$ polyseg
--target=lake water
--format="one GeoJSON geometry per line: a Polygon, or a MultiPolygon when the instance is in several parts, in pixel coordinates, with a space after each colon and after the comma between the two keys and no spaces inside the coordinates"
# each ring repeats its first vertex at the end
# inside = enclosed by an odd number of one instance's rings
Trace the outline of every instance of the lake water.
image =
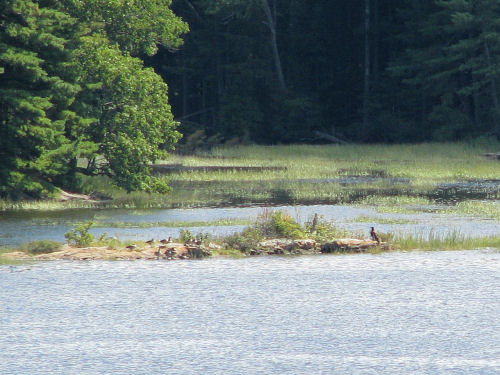
{"type": "Polygon", "coordinates": [[[196,261],[74,262],[58,261],[0,267],[0,375],[87,374],[345,374],[383,375],[406,374],[500,374],[500,252],[491,250],[449,252],[425,252],[287,257],[255,257],[236,260],[219,258],[196,261]]]}
{"type": "MultiPolygon", "coordinates": [[[[254,220],[263,212],[264,207],[231,207],[188,209],[143,209],[139,210],[123,209],[89,209],[31,212],[0,212],[0,246],[16,246],[24,242],[35,240],[50,240],[65,242],[64,233],[70,231],[76,223],[90,220],[99,222],[99,228],[91,228],[90,232],[96,236],[106,233],[123,241],[144,241],[152,238],[159,239],[171,236],[175,238],[179,236],[180,228],[156,226],[156,227],[141,228],[139,223],[214,221],[220,219],[245,219],[254,220]],[[107,227],[106,223],[114,222],[138,223],[138,228],[119,228],[107,227]]],[[[464,236],[500,236],[500,221],[432,212],[437,207],[426,207],[431,212],[402,214],[378,213],[374,208],[343,205],[299,205],[270,207],[266,209],[285,211],[300,223],[310,220],[316,213],[336,226],[368,236],[370,226],[375,225],[378,232],[404,235],[410,233],[424,237],[430,233],[434,235],[460,234],[464,236]],[[394,224],[384,224],[355,221],[361,216],[395,220],[394,224]],[[398,225],[397,220],[403,221],[398,225]]],[[[241,225],[232,225],[228,226],[188,227],[192,233],[207,233],[217,236],[241,231],[245,227],[241,225]]]]}

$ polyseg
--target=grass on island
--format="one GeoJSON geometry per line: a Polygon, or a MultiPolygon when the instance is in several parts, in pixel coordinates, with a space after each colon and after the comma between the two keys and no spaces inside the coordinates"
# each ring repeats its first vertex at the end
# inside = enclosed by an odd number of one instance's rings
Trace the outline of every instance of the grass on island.
{"type": "MultiPolygon", "coordinates": [[[[239,258],[247,255],[258,246],[259,242],[268,239],[312,239],[321,244],[342,238],[357,238],[352,233],[336,227],[330,222],[321,217],[317,217],[301,226],[291,216],[280,211],[264,210],[257,220],[240,232],[231,235],[220,237],[214,237],[206,233],[195,234],[186,229],[182,229],[180,238],[173,240],[181,243],[194,239],[206,244],[210,243],[218,245],[212,252],[212,256],[224,256],[234,258],[239,258]]],[[[378,233],[384,244],[371,248],[367,252],[374,254],[390,251],[436,250],[471,250],[485,248],[500,249],[500,236],[472,238],[466,237],[456,231],[442,236],[433,232],[423,235],[401,235],[390,233],[378,233]]],[[[131,241],[122,242],[104,235],[96,239],[87,231],[94,223],[88,222],[77,225],[74,230],[66,234],[67,242],[76,247],[84,248],[89,246],[106,247],[110,249],[119,249],[131,244],[131,241]]],[[[62,244],[54,241],[33,241],[22,246],[18,250],[30,255],[50,253],[61,249],[62,244]]],[[[14,264],[11,259],[1,256],[13,250],[2,249],[0,253],[0,264],[14,264]]],[[[135,240],[134,244],[140,252],[142,248],[151,247],[145,242],[139,243],[135,240]]],[[[342,250],[338,252],[346,253],[350,252],[342,250]]]]}
{"type": "MultiPolygon", "coordinates": [[[[153,208],[202,207],[247,204],[304,204],[325,203],[348,204],[359,202],[371,197],[412,197],[418,199],[439,199],[444,192],[440,185],[454,182],[498,180],[500,173],[500,162],[483,158],[481,154],[500,150],[500,143],[489,139],[479,141],[454,143],[426,143],[410,145],[288,145],[266,146],[226,146],[189,156],[175,155],[159,163],[181,164],[188,167],[219,166],[279,167],[277,169],[187,171],[162,175],[173,189],[169,194],[128,193],[113,187],[106,177],[82,177],[82,194],[98,193],[111,199],[103,201],[66,201],[15,202],[0,200],[0,210],[46,210],[66,208],[108,207],[113,208],[153,208]]],[[[483,191],[479,188],[476,199],[500,199],[500,189],[483,191]]]]}

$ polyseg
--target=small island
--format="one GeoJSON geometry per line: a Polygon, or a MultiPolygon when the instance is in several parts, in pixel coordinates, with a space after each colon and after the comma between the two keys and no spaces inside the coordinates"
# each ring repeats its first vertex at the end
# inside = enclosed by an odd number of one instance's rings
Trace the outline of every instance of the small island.
{"type": "Polygon", "coordinates": [[[289,215],[281,211],[268,212],[266,211],[252,224],[248,226],[241,232],[218,238],[202,233],[195,235],[188,230],[181,230],[181,238],[154,239],[132,243],[124,243],[104,235],[97,239],[89,233],[91,222],[78,225],[70,232],[66,233],[67,243],[63,244],[53,241],[33,241],[24,245],[19,249],[6,250],[0,254],[0,261],[9,262],[23,261],[72,260],[88,261],[93,260],[184,260],[223,256],[237,258],[253,256],[290,256],[328,254],[376,253],[401,250],[443,250],[493,248],[500,248],[500,237],[471,238],[458,236],[419,238],[409,236],[402,238],[395,238],[389,233],[376,233],[373,227],[367,232],[371,238],[366,238],[340,229],[317,215],[310,221],[301,226],[289,215]]]}

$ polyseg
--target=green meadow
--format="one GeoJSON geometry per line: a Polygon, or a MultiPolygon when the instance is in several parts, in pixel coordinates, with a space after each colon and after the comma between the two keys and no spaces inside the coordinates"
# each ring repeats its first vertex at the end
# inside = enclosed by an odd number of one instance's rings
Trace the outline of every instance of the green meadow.
{"type": "MultiPolygon", "coordinates": [[[[95,200],[78,200],[59,202],[55,199],[40,201],[0,201],[0,210],[43,210],[86,207],[150,208],[204,207],[257,204],[267,205],[286,204],[352,204],[375,205],[382,211],[414,210],[434,202],[441,202],[449,198],[461,201],[475,200],[479,202],[500,199],[498,180],[500,176],[500,162],[483,158],[483,153],[500,151],[500,143],[490,140],[467,143],[428,143],[409,145],[314,145],[234,146],[220,147],[193,155],[173,155],[167,160],[162,160],[157,163],[183,167],[160,175],[171,186],[171,193],[165,194],[128,193],[112,186],[106,177],[82,177],[81,193],[97,196],[95,200]],[[471,190],[446,187],[452,184],[463,184],[475,182],[478,186],[471,190]],[[491,181],[497,180],[496,186],[491,187],[491,181]]],[[[488,209],[477,202],[457,209],[473,214],[476,206],[481,213],[488,209]]],[[[498,217],[494,212],[488,216],[498,217]]]]}

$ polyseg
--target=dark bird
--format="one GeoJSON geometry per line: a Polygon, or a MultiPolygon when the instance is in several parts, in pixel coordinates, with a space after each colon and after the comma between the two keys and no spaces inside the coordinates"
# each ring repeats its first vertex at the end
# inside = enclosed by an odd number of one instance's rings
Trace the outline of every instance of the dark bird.
{"type": "Polygon", "coordinates": [[[138,247],[137,246],[133,244],[131,245],[126,246],[127,249],[130,250],[134,250],[138,247]]]}
{"type": "Polygon", "coordinates": [[[380,240],[378,234],[375,232],[374,227],[371,227],[370,235],[372,240],[377,241],[378,244],[380,244],[380,240]]]}
{"type": "Polygon", "coordinates": [[[152,239],[147,241],[146,240],[146,244],[150,245],[150,246],[154,243],[154,239],[152,239]]]}
{"type": "Polygon", "coordinates": [[[168,239],[162,239],[160,242],[160,243],[165,244],[170,243],[172,242],[171,237],[168,237],[168,239]]]}

